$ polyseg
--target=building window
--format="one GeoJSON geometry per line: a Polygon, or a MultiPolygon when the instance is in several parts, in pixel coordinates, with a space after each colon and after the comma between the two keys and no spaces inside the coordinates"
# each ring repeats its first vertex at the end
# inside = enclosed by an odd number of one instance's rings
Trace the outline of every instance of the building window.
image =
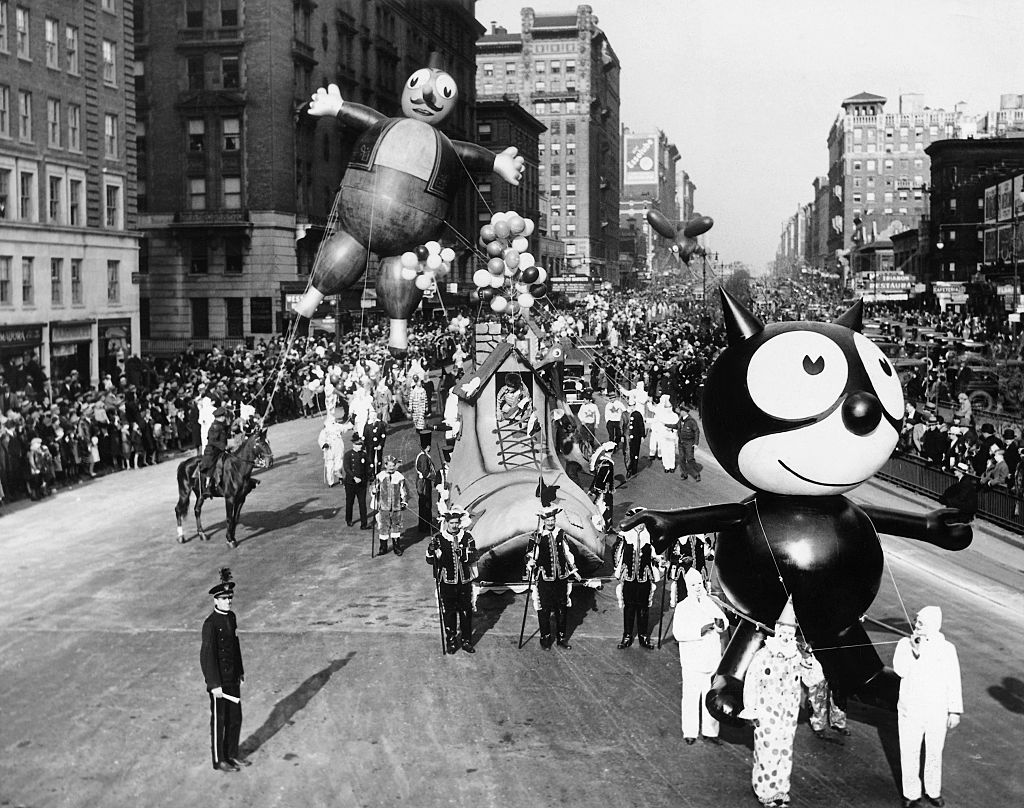
{"type": "Polygon", "coordinates": [[[76,152],[81,152],[81,109],[80,105],[74,104],[69,104],[67,112],[68,134],[67,148],[71,151],[76,152]]]}
{"type": "Polygon", "coordinates": [[[482,122],[477,125],[479,139],[484,140],[490,140],[492,133],[492,125],[488,122],[482,122]]]}
{"type": "Polygon", "coordinates": [[[222,122],[223,140],[223,151],[228,152],[238,151],[240,147],[240,118],[224,118],[222,122]]]}
{"type": "Polygon", "coordinates": [[[505,62],[505,76],[515,76],[517,72],[517,66],[515,62],[505,62]]]}
{"type": "Polygon", "coordinates": [[[22,305],[34,305],[34,257],[22,257],[22,305]]]}
{"type": "Polygon", "coordinates": [[[484,63],[482,66],[483,77],[492,77],[494,74],[494,67],[493,63],[484,63]]]}
{"type": "Polygon", "coordinates": [[[20,6],[16,8],[15,18],[16,34],[16,48],[18,57],[27,60],[31,58],[30,54],[29,23],[29,10],[20,6]]]}
{"type": "Polygon", "coordinates": [[[571,203],[567,203],[566,208],[566,216],[576,216],[576,204],[571,203]]]}
{"type": "Polygon", "coordinates": [[[105,11],[111,13],[115,13],[116,10],[115,5],[115,0],[102,0],[101,4],[101,8],[105,11]]]}
{"type": "Polygon", "coordinates": [[[221,61],[221,69],[222,87],[233,89],[240,87],[240,81],[239,58],[236,56],[223,57],[221,61]]]}
{"type": "Polygon", "coordinates": [[[188,90],[199,90],[203,89],[205,85],[204,62],[203,55],[188,56],[186,60],[187,78],[188,90]]]}
{"type": "Polygon", "coordinates": [[[9,204],[11,189],[11,184],[12,170],[0,168],[0,220],[7,220],[11,218],[10,213],[9,204]]]}
{"type": "Polygon", "coordinates": [[[63,177],[59,176],[48,176],[48,222],[56,224],[63,224],[62,215],[63,177]]]}
{"type": "Polygon", "coordinates": [[[47,134],[48,146],[52,148],[60,148],[60,135],[61,131],[60,110],[60,101],[57,99],[47,99],[47,134]]]}
{"type": "Polygon", "coordinates": [[[120,303],[120,271],[121,273],[120,261],[114,260],[107,260],[107,303],[120,303]]]}
{"type": "Polygon", "coordinates": [[[204,178],[189,178],[189,210],[206,210],[206,182],[204,178]]]}
{"type": "Polygon", "coordinates": [[[542,115],[547,114],[547,106],[546,102],[534,102],[534,113],[537,115],[542,115]]]}
{"type": "Polygon", "coordinates": [[[139,305],[140,335],[141,339],[151,339],[151,307],[149,298],[140,296],[139,305]]]}
{"type": "Polygon", "coordinates": [[[11,292],[11,276],[12,256],[0,256],[0,305],[7,306],[12,305],[11,292]]]}
{"type": "Polygon", "coordinates": [[[51,304],[56,305],[63,305],[63,259],[59,258],[51,258],[51,304]]]}
{"type": "Polygon", "coordinates": [[[31,92],[21,90],[19,93],[19,138],[24,141],[32,141],[32,96],[31,92]]]}
{"type": "Polygon", "coordinates": [[[46,16],[44,23],[45,59],[47,68],[59,69],[58,34],[58,20],[46,16]]]}
{"type": "Polygon", "coordinates": [[[208,259],[207,248],[205,239],[195,239],[189,244],[190,252],[189,266],[191,274],[208,274],[208,259]]]}
{"type": "Polygon", "coordinates": [[[241,338],[244,334],[243,311],[243,298],[225,298],[226,320],[226,336],[230,338],[241,338]]]}
{"type": "Polygon", "coordinates": [[[102,69],[103,81],[106,86],[117,86],[116,73],[116,44],[112,41],[104,39],[102,42],[102,59],[103,65],[102,69]]]}
{"type": "Polygon", "coordinates": [[[272,308],[272,298],[266,297],[254,297],[250,299],[250,333],[269,333],[273,331],[272,308]]]}
{"type": "Polygon", "coordinates": [[[244,267],[244,252],[241,239],[225,239],[225,274],[242,274],[244,267]]]}
{"type": "Polygon", "coordinates": [[[71,291],[71,301],[72,305],[81,305],[83,301],[82,274],[82,260],[77,258],[70,261],[71,291]]]}
{"type": "Polygon", "coordinates": [[[536,92],[545,92],[545,81],[539,80],[535,82],[534,88],[536,92]]]}
{"type": "Polygon", "coordinates": [[[22,171],[19,177],[19,218],[23,221],[37,221],[36,190],[36,176],[34,172],[22,171]]]}
{"type": "Polygon", "coordinates": [[[191,28],[203,28],[204,4],[204,0],[186,0],[186,27],[191,28]]]}
{"type": "Polygon", "coordinates": [[[79,34],[76,26],[67,25],[65,29],[65,60],[67,72],[73,75],[79,75],[79,34]]]}
{"type": "Polygon", "coordinates": [[[239,3],[238,0],[221,0],[220,6],[221,20],[221,27],[233,27],[238,26],[239,22],[238,7],[239,3]]]}
{"type": "Polygon", "coordinates": [[[191,308],[191,316],[192,336],[195,338],[209,338],[209,303],[207,298],[193,298],[190,300],[191,308]]]}
{"type": "Polygon", "coordinates": [[[188,135],[188,150],[191,152],[203,152],[205,143],[205,123],[203,119],[190,118],[187,123],[188,135]]]}
{"type": "Polygon", "coordinates": [[[578,109],[578,105],[576,101],[566,101],[566,113],[571,114],[577,114],[578,109]]]}
{"type": "Polygon", "coordinates": [[[565,63],[565,72],[568,74],[574,74],[576,71],[576,61],[573,59],[567,59],[565,63]]]}
{"type": "Polygon", "coordinates": [[[104,142],[105,158],[117,160],[119,155],[118,140],[118,116],[108,113],[104,115],[104,142]]]}
{"type": "Polygon", "coordinates": [[[121,215],[121,187],[118,185],[109,184],[105,186],[105,227],[113,229],[120,229],[122,220],[121,215]]]}
{"type": "Polygon", "coordinates": [[[9,53],[9,39],[8,28],[9,24],[8,20],[9,8],[8,0],[0,0],[0,52],[9,53]]]}
{"type": "Polygon", "coordinates": [[[223,182],[223,208],[236,210],[241,208],[241,178],[237,177],[224,177],[223,182]]]}
{"type": "Polygon", "coordinates": [[[8,86],[4,85],[0,85],[0,137],[6,138],[10,138],[10,90],[8,86]]]}

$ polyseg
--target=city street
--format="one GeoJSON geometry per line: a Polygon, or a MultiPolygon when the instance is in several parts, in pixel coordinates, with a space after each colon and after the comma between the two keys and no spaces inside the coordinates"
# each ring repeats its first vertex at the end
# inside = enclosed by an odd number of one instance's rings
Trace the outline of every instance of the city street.
{"type": "MultiPolygon", "coordinates": [[[[298,420],[270,428],[275,462],[243,508],[235,551],[225,545],[223,501],[208,502],[203,516],[211,541],[196,541],[190,507],[184,545],[175,537],[176,460],[78,485],[44,501],[7,509],[0,519],[0,712],[0,806],[368,806],[757,806],[750,785],[752,731],[723,727],[723,746],[684,745],[680,730],[678,654],[670,638],[660,651],[615,650],[622,624],[612,584],[575,590],[570,618],[572,651],[540,649],[531,607],[525,647],[516,649],[525,598],[506,592],[481,593],[475,624],[478,653],[442,657],[430,567],[423,560],[423,542],[410,530],[406,555],[370,558],[371,532],[345,527],[343,489],[324,487],[317,420],[298,420]],[[206,592],[226,564],[238,583],[234,602],[245,663],[243,749],[254,765],[234,775],[212,771],[208,743],[208,702],[199,665],[200,628],[213,603],[206,592]]],[[[1024,778],[1019,763],[1024,714],[1024,547],[1019,538],[979,523],[974,546],[958,554],[884,536],[888,565],[867,625],[885,660],[920,606],[941,604],[946,635],[958,648],[963,674],[965,720],[946,740],[943,795],[950,807],[1024,805],[1024,778]]],[[[816,739],[802,720],[795,744],[792,806],[898,806],[898,749],[894,716],[852,704],[849,738],[816,739]]],[[[702,483],[663,473],[659,462],[616,492],[616,519],[632,504],[667,507],[734,501],[745,494],[701,447],[702,483]]],[[[924,512],[935,504],[881,485],[866,484],[850,498],[924,512]]],[[[387,441],[410,480],[414,437],[405,421],[387,441]]]]}

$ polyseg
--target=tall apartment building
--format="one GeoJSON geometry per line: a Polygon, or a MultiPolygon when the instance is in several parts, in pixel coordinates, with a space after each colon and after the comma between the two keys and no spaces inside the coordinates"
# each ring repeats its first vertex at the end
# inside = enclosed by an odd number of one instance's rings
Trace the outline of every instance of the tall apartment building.
{"type": "Polygon", "coordinates": [[[637,270],[639,280],[649,279],[651,272],[664,268],[668,260],[668,249],[665,241],[655,234],[646,219],[647,211],[656,206],[670,221],[679,222],[681,218],[678,206],[677,179],[677,165],[680,159],[679,151],[661,130],[635,132],[624,126],[621,137],[622,149],[620,183],[619,224],[623,258],[619,273],[637,270]],[[639,246],[633,248],[630,241],[639,246]]]}
{"type": "Polygon", "coordinates": [[[1024,94],[1009,93],[1000,95],[1000,109],[988,111],[978,116],[978,137],[1002,137],[1019,138],[1024,137],[1024,94]]]}
{"type": "Polygon", "coordinates": [[[590,5],[579,5],[574,14],[540,15],[528,6],[521,11],[521,33],[513,34],[495,25],[477,44],[477,93],[479,98],[518,94],[519,102],[547,127],[540,144],[540,193],[547,198],[550,235],[565,241],[568,273],[618,285],[619,119],[619,62],[590,5]]]}
{"type": "MultiPolygon", "coordinates": [[[[304,290],[340,181],[358,133],[334,121],[307,116],[306,107],[315,88],[336,82],[344,99],[364,104],[389,115],[400,115],[401,87],[438,50],[460,89],[460,102],[441,127],[451,138],[473,139],[475,41],[484,30],[473,16],[474,0],[396,0],[372,3],[359,0],[271,2],[137,0],[136,22],[140,227],[145,233],[140,264],[142,327],[150,351],[166,352],[280,332],[291,315],[290,304],[304,290]]],[[[471,183],[467,181],[448,217],[458,231],[470,235],[475,225],[471,183]]],[[[340,296],[343,308],[358,308],[363,282],[340,296]]],[[[466,253],[453,278],[465,274],[466,253]]]]}
{"type": "Polygon", "coordinates": [[[85,0],[81,2],[0,0],[0,372],[19,373],[12,368],[32,358],[56,381],[76,369],[82,380],[96,384],[102,372],[117,373],[118,363],[139,348],[139,295],[132,281],[138,264],[138,239],[135,229],[135,150],[130,135],[134,127],[132,0],[85,0]]]}
{"type": "Polygon", "coordinates": [[[695,196],[696,186],[692,181],[687,171],[680,166],[676,171],[676,195],[677,199],[676,204],[680,221],[686,221],[693,217],[695,210],[695,196]]]}
{"type": "Polygon", "coordinates": [[[953,111],[926,108],[919,94],[900,95],[898,113],[885,113],[886,98],[866,92],[845,99],[828,135],[829,162],[828,181],[830,187],[828,253],[837,256],[884,233],[894,233],[916,227],[920,218],[927,210],[925,191],[930,173],[930,160],[925,150],[933,141],[974,135],[974,121],[966,116],[959,104],[953,111]]]}

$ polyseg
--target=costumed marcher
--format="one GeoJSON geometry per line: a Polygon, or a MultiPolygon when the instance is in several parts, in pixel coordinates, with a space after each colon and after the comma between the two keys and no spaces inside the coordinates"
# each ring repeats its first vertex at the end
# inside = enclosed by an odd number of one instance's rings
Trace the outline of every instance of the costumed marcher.
{"type": "Polygon", "coordinates": [[[622,425],[621,420],[627,408],[619,396],[614,395],[606,402],[604,414],[608,436],[608,439],[618,445],[622,438],[622,425]]]}
{"type": "Polygon", "coordinates": [[[418,498],[418,531],[421,536],[425,536],[437,529],[433,514],[434,483],[435,469],[430,453],[429,432],[427,436],[426,446],[421,444],[421,448],[415,460],[416,482],[416,490],[418,498]]]}
{"type": "Polygon", "coordinates": [[[685,586],[680,594],[678,583],[688,569],[694,569],[699,573],[704,581],[708,581],[704,539],[698,535],[691,534],[683,536],[676,540],[666,553],[667,569],[666,573],[670,583],[670,604],[673,608],[678,601],[687,598],[687,591],[685,586]]]}
{"type": "Polygon", "coordinates": [[[439,530],[431,539],[426,549],[426,561],[433,565],[435,577],[439,584],[442,616],[448,653],[453,653],[460,647],[468,653],[475,653],[472,637],[472,614],[475,608],[475,589],[473,585],[477,552],[475,540],[467,528],[469,524],[468,511],[453,506],[440,514],[441,525],[439,530]]]}
{"type": "Polygon", "coordinates": [[[384,457],[384,449],[386,438],[386,426],[377,416],[376,412],[371,406],[366,413],[366,422],[362,433],[371,473],[375,475],[381,470],[384,457]]]}
{"type": "Polygon", "coordinates": [[[743,711],[739,717],[749,719],[754,723],[754,749],[752,775],[753,790],[762,805],[776,807],[788,805],[792,764],[792,752],[802,691],[801,682],[809,687],[817,683],[814,667],[801,653],[795,639],[797,625],[792,601],[790,597],[775,624],[775,632],[753,656],[743,684],[743,711]]]}
{"type": "Polygon", "coordinates": [[[631,397],[628,416],[624,416],[624,420],[626,432],[624,443],[624,451],[626,459],[626,478],[636,476],[639,470],[639,463],[641,443],[646,434],[646,427],[643,415],[643,405],[639,403],[637,399],[631,397]]]}
{"type": "Polygon", "coordinates": [[[335,420],[332,410],[328,410],[323,427],[318,436],[318,444],[322,447],[324,462],[324,480],[326,485],[333,487],[343,480],[343,464],[345,451],[344,438],[344,426],[335,420]]]}
{"type": "MultiPolygon", "coordinates": [[[[613,550],[613,573],[619,582],[616,589],[617,600],[623,612],[623,637],[617,647],[622,650],[630,647],[634,639],[634,626],[641,646],[648,649],[655,647],[650,639],[648,627],[649,609],[653,601],[655,584],[660,579],[661,558],[655,553],[646,527],[639,526],[620,533],[613,550]]],[[[640,509],[631,509],[626,515],[631,515],[640,509]]]]}
{"type": "Polygon", "coordinates": [[[383,462],[384,468],[375,476],[371,496],[370,508],[377,511],[376,515],[379,543],[378,555],[387,554],[389,538],[397,557],[404,553],[401,546],[402,524],[402,515],[407,506],[408,498],[408,488],[404,475],[398,471],[398,460],[394,455],[388,455],[383,462]]]}
{"type": "Polygon", "coordinates": [[[817,682],[807,687],[807,700],[811,710],[809,721],[812,731],[819,740],[826,739],[826,728],[831,727],[838,735],[847,736],[851,734],[847,726],[847,716],[845,711],[836,703],[833,692],[818,661],[813,655],[811,647],[805,643],[799,643],[801,654],[810,662],[817,682]]]}
{"type": "Polygon", "coordinates": [[[600,509],[603,522],[603,530],[609,533],[612,527],[612,516],[615,484],[614,475],[614,464],[612,455],[617,446],[615,442],[609,441],[601,445],[593,454],[590,461],[590,469],[594,476],[588,492],[591,498],[600,509]]]}
{"type": "Polygon", "coordinates": [[[651,427],[650,454],[652,458],[657,455],[661,457],[665,473],[673,472],[676,464],[677,433],[679,424],[679,415],[672,409],[670,395],[662,395],[657,406],[651,408],[651,427]]]}
{"type": "Polygon", "coordinates": [[[942,756],[947,730],[955,729],[959,725],[963,707],[960,665],[955,647],[941,634],[942,612],[938,606],[925,606],[917,615],[912,636],[900,639],[894,652],[893,669],[901,678],[897,711],[902,778],[903,807],[910,808],[921,805],[922,785],[920,776],[923,740],[924,750],[923,782],[925,799],[932,805],[941,807],[946,802],[941,795],[942,775],[942,756]]]}
{"type": "Polygon", "coordinates": [[[708,594],[703,579],[696,569],[690,568],[683,574],[688,596],[675,607],[672,626],[673,637],[678,641],[682,680],[681,711],[681,728],[686,743],[692,745],[700,736],[714,744],[719,744],[719,721],[707,710],[706,697],[715,671],[722,657],[722,634],[728,624],[724,613],[708,594]]]}
{"type": "Polygon", "coordinates": [[[597,443],[597,430],[600,420],[600,412],[591,395],[586,396],[577,413],[577,418],[592,443],[597,443]]]}
{"type": "Polygon", "coordinates": [[[695,460],[694,451],[699,442],[700,434],[700,427],[691,410],[686,409],[679,425],[679,432],[678,439],[680,454],[681,475],[684,480],[691,474],[696,482],[700,482],[701,465],[695,460]]]}
{"type": "Polygon", "coordinates": [[[422,440],[425,433],[429,440],[429,432],[427,426],[427,418],[429,410],[429,404],[427,392],[422,383],[420,374],[413,374],[410,378],[411,384],[407,399],[407,404],[413,427],[422,440]]]}
{"type": "Polygon", "coordinates": [[[220,572],[221,581],[208,591],[213,597],[214,610],[203,623],[200,662],[210,700],[211,749],[213,768],[225,772],[238,772],[241,766],[249,766],[249,761],[239,758],[239,746],[242,718],[240,686],[244,679],[244,670],[238,637],[236,615],[231,609],[235,586],[229,568],[222,568],[220,572]]]}
{"type": "Polygon", "coordinates": [[[567,623],[567,611],[570,604],[571,581],[581,581],[568,538],[563,530],[556,526],[556,516],[562,509],[555,506],[547,506],[539,510],[540,526],[531,536],[527,548],[526,573],[531,580],[536,570],[536,586],[534,590],[534,604],[538,617],[541,647],[549,650],[552,644],[551,613],[555,613],[556,631],[555,644],[567,650],[572,649],[566,637],[567,623]]]}
{"type": "Polygon", "coordinates": [[[229,433],[228,419],[231,411],[225,406],[220,406],[214,412],[214,420],[211,424],[208,431],[202,457],[198,466],[198,472],[201,476],[201,491],[205,493],[215,490],[216,474],[218,462],[227,452],[229,433]]]}
{"type": "Polygon", "coordinates": [[[370,475],[368,460],[364,450],[362,437],[358,433],[352,436],[352,447],[345,452],[343,463],[344,484],[346,495],[346,504],[345,517],[347,526],[353,526],[353,504],[358,502],[361,529],[369,529],[366,517],[366,499],[367,485],[370,475]]]}

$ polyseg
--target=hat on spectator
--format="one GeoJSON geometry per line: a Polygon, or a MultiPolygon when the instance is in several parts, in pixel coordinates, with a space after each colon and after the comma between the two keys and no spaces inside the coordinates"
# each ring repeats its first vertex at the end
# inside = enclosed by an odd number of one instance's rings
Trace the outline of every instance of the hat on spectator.
{"type": "Polygon", "coordinates": [[[982,425],[980,430],[982,434],[994,434],[994,426],[990,423],[986,423],[982,425]]]}
{"type": "Polygon", "coordinates": [[[1007,440],[1012,440],[1016,438],[1016,432],[1011,428],[1007,428],[1003,430],[1002,437],[1007,440]]]}

